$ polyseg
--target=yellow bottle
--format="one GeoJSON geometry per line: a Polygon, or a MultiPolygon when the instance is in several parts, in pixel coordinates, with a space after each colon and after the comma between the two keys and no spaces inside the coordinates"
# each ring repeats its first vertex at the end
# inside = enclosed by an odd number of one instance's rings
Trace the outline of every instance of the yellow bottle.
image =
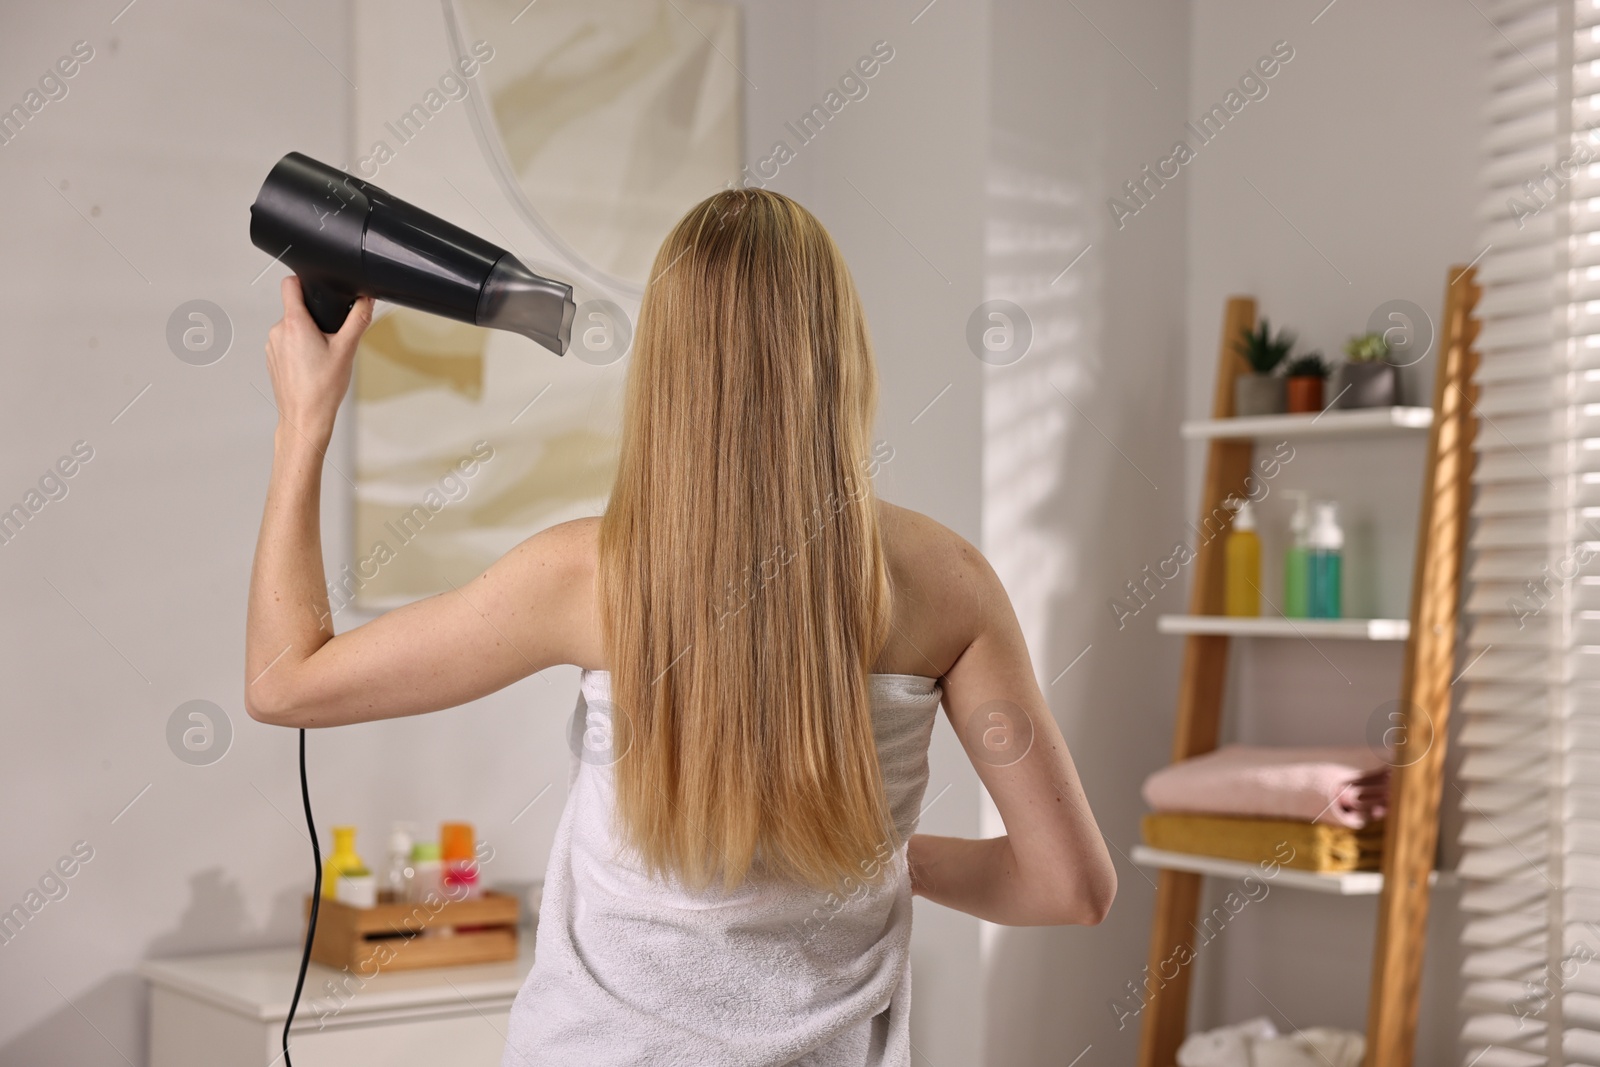
{"type": "Polygon", "coordinates": [[[1224,547],[1224,614],[1229,616],[1260,617],[1261,548],[1251,503],[1247,500],[1239,500],[1235,505],[1237,511],[1224,547]]]}
{"type": "Polygon", "coordinates": [[[353,848],[356,828],[352,826],[335,826],[330,829],[334,843],[333,852],[324,860],[323,871],[322,898],[333,899],[339,877],[344,873],[365,870],[365,866],[353,848]]]}

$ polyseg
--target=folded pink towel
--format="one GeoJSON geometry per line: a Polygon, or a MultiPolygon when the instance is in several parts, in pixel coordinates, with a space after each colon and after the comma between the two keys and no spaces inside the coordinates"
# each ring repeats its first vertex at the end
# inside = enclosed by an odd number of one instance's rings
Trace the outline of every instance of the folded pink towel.
{"type": "Polygon", "coordinates": [[[1144,784],[1143,796],[1153,810],[1301,820],[1360,828],[1383,816],[1387,806],[1389,768],[1382,755],[1362,746],[1294,748],[1232,745],[1171,765],[1151,775],[1144,784]]]}

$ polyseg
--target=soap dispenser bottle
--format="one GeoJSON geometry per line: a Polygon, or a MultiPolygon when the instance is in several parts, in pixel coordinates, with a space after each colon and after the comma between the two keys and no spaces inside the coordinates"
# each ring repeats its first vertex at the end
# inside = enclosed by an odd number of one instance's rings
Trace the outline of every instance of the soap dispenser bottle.
{"type": "Polygon", "coordinates": [[[1304,618],[1310,616],[1309,595],[1309,576],[1311,505],[1309,493],[1298,490],[1284,490],[1284,494],[1295,501],[1295,508],[1289,521],[1289,542],[1284,554],[1283,613],[1287,618],[1304,618]]]}
{"type": "Polygon", "coordinates": [[[1247,499],[1237,499],[1229,502],[1237,511],[1224,547],[1225,563],[1224,614],[1230,616],[1255,617],[1260,615],[1261,550],[1252,503],[1247,499]]]}
{"type": "Polygon", "coordinates": [[[1309,537],[1309,599],[1310,617],[1335,619],[1342,617],[1342,555],[1344,536],[1338,521],[1337,504],[1331,501],[1318,501],[1314,509],[1314,516],[1309,537]]]}

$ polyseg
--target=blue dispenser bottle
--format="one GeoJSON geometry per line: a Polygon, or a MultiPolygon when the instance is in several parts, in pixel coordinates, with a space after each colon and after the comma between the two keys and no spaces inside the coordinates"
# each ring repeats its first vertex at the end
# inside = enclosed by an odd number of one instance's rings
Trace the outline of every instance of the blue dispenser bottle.
{"type": "Polygon", "coordinates": [[[1315,513],[1309,538],[1308,581],[1309,616],[1313,618],[1342,618],[1342,566],[1343,532],[1338,522],[1337,504],[1331,501],[1320,501],[1315,504],[1315,513]]]}

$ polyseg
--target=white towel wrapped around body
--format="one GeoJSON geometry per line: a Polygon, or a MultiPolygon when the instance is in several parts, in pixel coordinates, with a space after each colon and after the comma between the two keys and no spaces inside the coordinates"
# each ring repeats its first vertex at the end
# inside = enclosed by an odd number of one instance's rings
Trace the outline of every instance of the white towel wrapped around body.
{"type": "MultiPolygon", "coordinates": [[[[843,897],[793,885],[748,883],[725,895],[718,884],[701,893],[648,876],[612,832],[614,782],[608,760],[574,759],[570,793],[553,843],[536,937],[534,966],[513,1005],[502,1067],[617,1067],[629,1065],[704,1067],[904,1067],[911,1063],[909,1031],[911,896],[904,846],[886,851],[888,870],[882,885],[843,897]]],[[[903,843],[913,833],[928,777],[927,749],[941,694],[934,679],[906,675],[872,675],[874,732],[890,807],[903,843]]],[[[606,672],[584,671],[580,699],[588,707],[576,724],[609,734],[610,680],[606,672]]]]}

